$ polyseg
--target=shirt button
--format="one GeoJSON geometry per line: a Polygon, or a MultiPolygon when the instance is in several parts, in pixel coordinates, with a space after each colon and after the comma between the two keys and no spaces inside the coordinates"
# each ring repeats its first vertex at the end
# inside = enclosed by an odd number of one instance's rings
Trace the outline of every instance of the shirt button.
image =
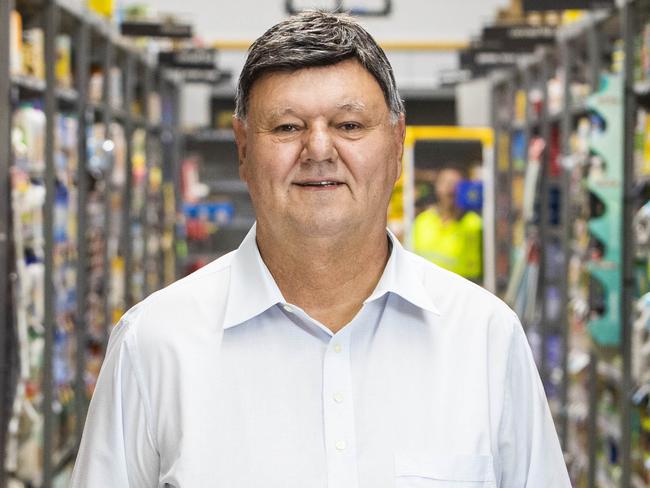
{"type": "Polygon", "coordinates": [[[294,311],[292,307],[286,304],[284,305],[283,306],[284,310],[289,313],[293,313],[293,311],[294,311]]]}
{"type": "Polygon", "coordinates": [[[340,353],[342,349],[341,345],[339,344],[335,344],[334,346],[334,350],[336,353],[340,353]]]}
{"type": "Polygon", "coordinates": [[[336,442],[335,446],[338,451],[342,451],[346,449],[347,445],[345,441],[341,440],[340,440],[336,442]]]}
{"type": "Polygon", "coordinates": [[[342,393],[338,392],[340,393],[335,393],[333,396],[333,400],[337,403],[342,403],[344,398],[342,394],[342,393]]]}

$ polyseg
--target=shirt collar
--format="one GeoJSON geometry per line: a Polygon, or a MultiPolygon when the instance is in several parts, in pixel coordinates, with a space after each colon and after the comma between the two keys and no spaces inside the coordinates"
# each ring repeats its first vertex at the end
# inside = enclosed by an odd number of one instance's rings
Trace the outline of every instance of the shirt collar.
{"type": "Polygon", "coordinates": [[[422,264],[418,263],[419,259],[404,249],[399,241],[391,231],[387,230],[388,235],[392,245],[392,251],[383,273],[374,291],[363,303],[367,303],[377,299],[388,293],[395,294],[419,308],[426,310],[440,316],[439,310],[435,305],[425,287],[423,268],[422,264]]]}
{"type": "Polygon", "coordinates": [[[256,224],[254,224],[234,254],[231,266],[229,294],[224,320],[224,328],[228,328],[242,323],[262,313],[277,304],[285,302],[284,298],[271,274],[261,257],[256,241],[256,224]]]}
{"type": "MultiPolygon", "coordinates": [[[[242,323],[262,313],[279,303],[285,303],[285,299],[260,255],[256,240],[256,224],[254,224],[234,254],[231,266],[229,293],[224,320],[224,328],[229,328],[242,323]]],[[[363,304],[376,300],[388,293],[394,293],[417,307],[439,315],[439,311],[432,301],[424,286],[422,268],[402,246],[399,241],[391,232],[387,230],[392,246],[391,253],[381,278],[372,294],[365,300],[363,304]]]]}

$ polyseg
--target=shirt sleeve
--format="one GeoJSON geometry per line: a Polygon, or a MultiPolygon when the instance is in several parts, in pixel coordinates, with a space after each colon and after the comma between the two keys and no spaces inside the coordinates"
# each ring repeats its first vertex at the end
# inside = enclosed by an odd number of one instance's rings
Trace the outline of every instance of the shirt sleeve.
{"type": "Polygon", "coordinates": [[[499,433],[500,488],[571,488],[566,466],[546,398],[543,386],[538,374],[528,342],[517,318],[510,346],[505,382],[505,398],[499,433]]]}
{"type": "Polygon", "coordinates": [[[143,399],[141,386],[138,381],[137,358],[133,357],[135,350],[135,338],[130,329],[134,312],[132,308],[112,331],[106,355],[89,408],[82,438],[71,481],[71,488],[158,487],[159,459],[148,423],[147,402],[143,399]]]}

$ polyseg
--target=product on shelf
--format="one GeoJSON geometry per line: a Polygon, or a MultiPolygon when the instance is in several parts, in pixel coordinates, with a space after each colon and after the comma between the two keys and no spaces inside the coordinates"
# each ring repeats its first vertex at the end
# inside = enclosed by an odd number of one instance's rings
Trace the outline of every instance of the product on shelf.
{"type": "Polygon", "coordinates": [[[22,28],[22,17],[19,12],[14,10],[11,12],[10,23],[10,72],[11,75],[18,75],[23,73],[23,50],[22,39],[23,35],[22,28]]]}
{"type": "Polygon", "coordinates": [[[107,140],[106,125],[99,123],[88,127],[87,138],[87,160],[86,164],[88,183],[88,192],[86,205],[87,219],[86,239],[87,253],[86,273],[87,277],[87,294],[85,298],[85,315],[82,319],[86,325],[88,344],[86,350],[86,369],[84,378],[88,399],[92,395],[103,357],[103,349],[107,336],[108,319],[106,315],[105,300],[108,284],[105,274],[107,236],[106,207],[108,176],[110,165],[109,151],[112,145],[107,140]]]}
{"type": "Polygon", "coordinates": [[[23,29],[22,50],[22,74],[44,80],[45,78],[44,40],[44,33],[42,29],[38,28],[23,29]]]}
{"type": "Polygon", "coordinates": [[[9,439],[7,445],[7,467],[20,480],[26,483],[40,484],[41,480],[43,440],[43,395],[42,380],[45,337],[44,310],[45,283],[44,278],[44,247],[43,208],[45,200],[45,188],[42,174],[44,154],[42,150],[44,146],[39,144],[45,137],[44,115],[38,108],[24,104],[14,113],[12,140],[15,163],[11,169],[11,192],[13,233],[12,237],[16,262],[15,310],[19,365],[19,376],[9,424],[9,439]]]}
{"type": "Polygon", "coordinates": [[[130,215],[130,227],[132,247],[132,258],[131,267],[129,271],[131,276],[131,300],[135,303],[145,298],[145,269],[146,249],[144,224],[147,183],[146,132],[142,129],[137,129],[132,135],[132,154],[131,158],[132,180],[130,215]]]}
{"type": "Polygon", "coordinates": [[[56,54],[55,75],[58,86],[65,88],[71,88],[73,84],[72,80],[71,39],[69,35],[59,34],[56,39],[56,54]]]}
{"type": "Polygon", "coordinates": [[[62,457],[75,447],[77,422],[75,404],[76,360],[76,351],[79,346],[75,326],[77,303],[76,283],[78,262],[77,248],[78,197],[76,184],[78,163],[77,144],[78,125],[77,118],[57,114],[55,136],[55,153],[56,189],[54,211],[54,221],[53,278],[55,294],[55,326],[53,360],[54,402],[52,408],[55,414],[54,445],[55,458],[62,457]]]}
{"type": "Polygon", "coordinates": [[[160,288],[162,284],[161,266],[162,262],[162,240],[164,232],[164,206],[162,190],[163,175],[162,168],[162,147],[159,138],[148,137],[147,142],[147,169],[145,217],[146,233],[147,237],[145,262],[146,278],[146,292],[153,292],[160,288]]]}
{"type": "Polygon", "coordinates": [[[112,123],[110,127],[110,150],[108,154],[111,166],[108,172],[108,186],[109,200],[107,254],[109,270],[108,297],[109,319],[111,324],[115,324],[126,311],[125,266],[125,253],[123,235],[124,219],[123,210],[125,205],[126,179],[127,168],[126,139],[124,129],[120,124],[112,123]]]}

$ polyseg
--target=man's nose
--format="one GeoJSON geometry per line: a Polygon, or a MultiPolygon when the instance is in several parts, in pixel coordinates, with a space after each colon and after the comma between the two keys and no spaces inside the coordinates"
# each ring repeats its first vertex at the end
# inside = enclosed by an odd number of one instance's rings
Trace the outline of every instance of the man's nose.
{"type": "Polygon", "coordinates": [[[336,157],[336,151],[333,138],[330,127],[325,123],[313,125],[305,132],[302,155],[303,162],[315,162],[334,161],[336,157]]]}

